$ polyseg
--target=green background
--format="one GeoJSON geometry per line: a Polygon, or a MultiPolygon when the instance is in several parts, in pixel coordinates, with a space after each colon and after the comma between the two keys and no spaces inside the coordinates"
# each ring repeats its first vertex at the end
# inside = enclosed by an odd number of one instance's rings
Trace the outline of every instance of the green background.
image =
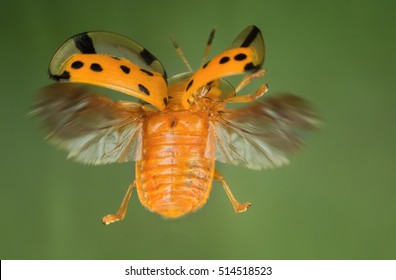
{"type": "Polygon", "coordinates": [[[0,259],[396,259],[396,246],[395,101],[396,50],[394,1],[254,1],[250,0],[196,1],[0,1],[1,51],[0,77],[1,81],[1,116],[0,259]],[[134,179],[134,163],[103,166],[85,166],[65,159],[67,155],[45,142],[37,123],[26,116],[37,89],[52,82],[47,78],[47,66],[56,49],[70,36],[87,30],[105,30],[123,34],[136,40],[156,55],[165,66],[169,76],[186,71],[167,37],[170,32],[175,36],[195,70],[199,65],[209,30],[217,25],[217,32],[211,52],[212,56],[225,49],[241,30],[252,23],[262,30],[266,43],[268,76],[252,84],[245,92],[253,92],[263,81],[270,84],[269,96],[280,91],[290,91],[310,100],[321,114],[325,123],[317,134],[312,135],[306,148],[291,158],[291,165],[277,169],[259,172],[222,164],[217,164],[239,201],[250,201],[253,205],[247,213],[235,214],[221,186],[216,182],[207,205],[197,212],[176,220],[167,220],[144,209],[134,194],[125,221],[105,227],[99,222],[103,215],[116,211],[128,186],[134,179]]]}

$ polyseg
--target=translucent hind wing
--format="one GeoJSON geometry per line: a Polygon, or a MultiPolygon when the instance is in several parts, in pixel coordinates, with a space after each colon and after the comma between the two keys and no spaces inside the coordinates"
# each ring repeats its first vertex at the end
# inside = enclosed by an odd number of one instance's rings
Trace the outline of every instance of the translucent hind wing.
{"type": "Polygon", "coordinates": [[[117,162],[124,162],[141,159],[141,137],[143,109],[134,103],[120,101],[115,102],[106,97],[97,96],[87,91],[85,87],[73,84],[55,84],[45,87],[40,93],[31,115],[38,118],[44,128],[48,133],[48,140],[60,148],[69,152],[68,157],[83,163],[96,165],[117,162]]]}
{"type": "Polygon", "coordinates": [[[97,31],[98,32],[87,32],[76,35],[65,42],[58,50],[55,54],[49,66],[49,73],[52,78],[58,81],[86,83],[110,88],[136,97],[155,106],[162,111],[165,108],[168,100],[166,77],[166,73],[162,65],[157,58],[144,48],[134,41],[123,36],[114,33],[97,31]]]}
{"type": "Polygon", "coordinates": [[[300,98],[289,94],[267,99],[263,102],[257,103],[241,109],[228,109],[218,113],[213,116],[211,124],[211,129],[215,139],[216,144],[216,160],[221,162],[244,166],[253,169],[262,169],[276,167],[288,163],[288,156],[292,153],[300,148],[304,142],[304,138],[307,133],[315,129],[319,122],[318,118],[308,104],[300,98]]]}

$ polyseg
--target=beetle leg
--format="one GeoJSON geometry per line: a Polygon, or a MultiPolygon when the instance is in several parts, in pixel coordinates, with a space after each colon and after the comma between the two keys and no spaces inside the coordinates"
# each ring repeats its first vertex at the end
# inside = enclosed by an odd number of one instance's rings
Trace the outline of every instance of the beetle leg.
{"type": "Polygon", "coordinates": [[[236,200],[231,191],[223,176],[221,175],[219,171],[215,170],[214,177],[217,180],[221,183],[222,183],[223,186],[227,195],[233,206],[235,211],[239,213],[239,212],[243,212],[247,210],[251,205],[251,203],[245,203],[241,204],[236,200]]]}
{"type": "Polygon", "coordinates": [[[268,90],[268,84],[263,84],[265,85],[260,86],[258,90],[253,94],[248,95],[236,96],[231,97],[224,100],[225,103],[245,103],[254,101],[264,95],[268,90]]]}
{"type": "Polygon", "coordinates": [[[126,193],[119,209],[116,214],[109,214],[102,218],[102,223],[106,225],[119,221],[123,220],[126,214],[128,203],[131,197],[133,188],[135,187],[135,181],[131,184],[130,184],[126,193]]]}
{"type": "Polygon", "coordinates": [[[236,94],[237,93],[241,91],[242,89],[243,88],[253,80],[253,79],[260,78],[264,77],[266,70],[264,69],[260,69],[255,72],[249,74],[245,76],[235,89],[236,94]]]}

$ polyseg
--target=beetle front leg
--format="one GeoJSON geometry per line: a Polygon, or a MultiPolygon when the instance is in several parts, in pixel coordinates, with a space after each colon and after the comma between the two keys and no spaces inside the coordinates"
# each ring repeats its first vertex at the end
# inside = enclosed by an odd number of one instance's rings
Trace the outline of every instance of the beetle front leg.
{"type": "Polygon", "coordinates": [[[235,89],[236,94],[238,93],[248,84],[254,79],[261,78],[265,76],[266,72],[266,70],[264,69],[258,69],[257,71],[249,74],[245,76],[235,89]]]}
{"type": "Polygon", "coordinates": [[[251,203],[244,203],[242,204],[237,201],[233,195],[229,187],[224,178],[220,173],[219,171],[215,170],[214,177],[217,180],[222,184],[227,195],[234,208],[235,212],[239,212],[238,213],[246,211],[251,205],[251,203]]]}
{"type": "Polygon", "coordinates": [[[224,100],[225,103],[243,103],[252,102],[263,96],[268,90],[268,84],[264,84],[253,94],[248,95],[236,96],[231,97],[224,100]]]}
{"type": "Polygon", "coordinates": [[[115,222],[123,220],[126,214],[126,213],[128,207],[128,203],[131,197],[133,188],[135,187],[135,182],[137,181],[135,181],[131,184],[130,184],[126,193],[119,209],[116,214],[109,214],[102,218],[102,223],[106,225],[108,225],[115,222]]]}

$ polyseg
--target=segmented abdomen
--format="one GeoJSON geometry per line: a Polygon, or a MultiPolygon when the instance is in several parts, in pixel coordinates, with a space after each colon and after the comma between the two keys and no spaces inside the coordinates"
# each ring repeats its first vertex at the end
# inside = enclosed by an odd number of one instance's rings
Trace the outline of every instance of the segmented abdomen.
{"type": "Polygon", "coordinates": [[[136,163],[136,180],[139,197],[142,203],[150,210],[167,217],[174,218],[193,211],[204,205],[210,193],[214,170],[214,156],[208,134],[207,118],[201,114],[193,114],[174,113],[169,115],[159,114],[148,119],[144,129],[143,140],[143,150],[142,159],[136,163]]]}

